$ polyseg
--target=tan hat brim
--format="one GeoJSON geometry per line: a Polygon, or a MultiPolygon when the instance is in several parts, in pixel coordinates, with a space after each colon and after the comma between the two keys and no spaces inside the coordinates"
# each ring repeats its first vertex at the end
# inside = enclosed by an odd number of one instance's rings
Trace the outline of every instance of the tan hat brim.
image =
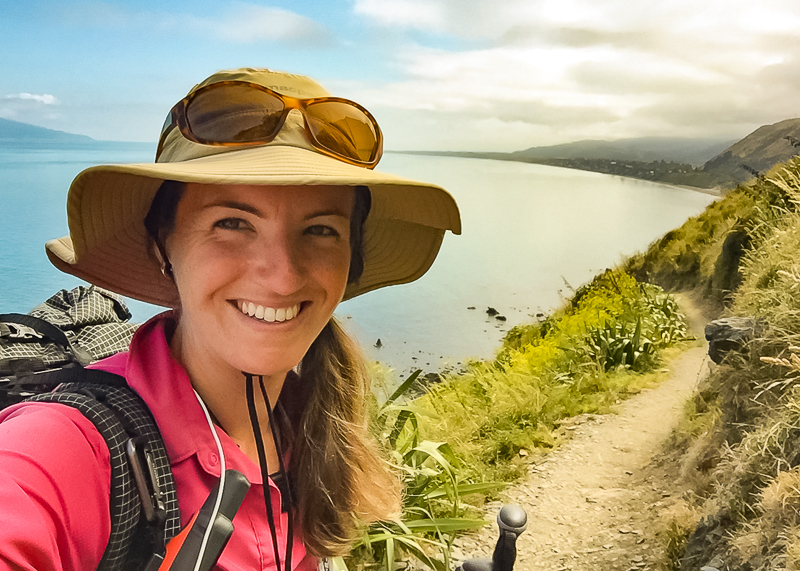
{"type": "Polygon", "coordinates": [[[372,195],[372,207],[365,226],[365,269],[359,281],[348,286],[345,299],[385,286],[413,281],[426,272],[437,254],[446,229],[460,235],[461,229],[459,213],[454,199],[441,187],[347,164],[306,149],[284,145],[268,145],[176,162],[96,166],[79,173],[69,191],[67,207],[70,236],[47,242],[46,249],[50,261],[62,271],[129,297],[168,307],[177,307],[178,296],[172,280],[163,276],[150,250],[144,219],[157,190],[164,180],[210,184],[232,184],[296,186],[305,185],[368,186],[372,195]]]}

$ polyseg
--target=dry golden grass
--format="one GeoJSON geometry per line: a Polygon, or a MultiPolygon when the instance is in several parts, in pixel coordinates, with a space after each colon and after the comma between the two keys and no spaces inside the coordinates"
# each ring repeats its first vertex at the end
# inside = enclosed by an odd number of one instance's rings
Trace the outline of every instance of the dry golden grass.
{"type": "MultiPolygon", "coordinates": [[[[767,325],[762,338],[752,340],[742,352],[720,367],[700,386],[697,396],[687,406],[683,423],[673,439],[674,449],[683,451],[681,476],[705,502],[701,506],[687,505],[667,520],[668,546],[677,545],[689,525],[693,531],[700,514],[716,514],[723,531],[716,539],[698,538],[697,548],[704,541],[716,542],[714,551],[725,550],[729,560],[761,569],[797,568],[800,561],[800,158],[796,158],[754,185],[746,195],[767,198],[748,203],[740,193],[730,203],[741,210],[749,225],[750,248],[741,262],[742,282],[727,311],[729,315],[757,317],[767,325]]],[[[717,204],[715,216],[723,229],[737,215],[729,213],[729,205],[717,204]]],[[[682,555],[673,549],[665,567],[669,568],[682,555]]],[[[703,259],[709,252],[700,250],[697,254],[703,259]]]]}

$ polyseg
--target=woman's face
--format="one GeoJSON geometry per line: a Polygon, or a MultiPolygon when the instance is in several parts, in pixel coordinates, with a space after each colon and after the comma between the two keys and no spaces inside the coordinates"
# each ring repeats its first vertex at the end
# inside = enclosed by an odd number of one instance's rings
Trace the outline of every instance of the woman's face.
{"type": "Polygon", "coordinates": [[[166,248],[180,297],[180,317],[175,339],[179,339],[179,357],[190,372],[197,367],[215,371],[219,367],[263,375],[282,375],[299,363],[309,347],[328,321],[344,294],[350,261],[350,219],[353,208],[354,191],[343,187],[278,187],[188,184],[177,208],[174,230],[167,239],[166,248]]]}

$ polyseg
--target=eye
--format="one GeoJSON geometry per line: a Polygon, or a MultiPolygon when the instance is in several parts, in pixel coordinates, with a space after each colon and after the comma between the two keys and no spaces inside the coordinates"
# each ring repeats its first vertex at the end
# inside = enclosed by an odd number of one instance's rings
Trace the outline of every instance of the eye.
{"type": "Polygon", "coordinates": [[[336,237],[340,236],[339,231],[334,228],[330,226],[320,224],[318,225],[313,225],[306,228],[305,233],[310,235],[317,236],[331,236],[336,237]]]}
{"type": "Polygon", "coordinates": [[[247,229],[249,226],[245,220],[238,218],[225,218],[215,222],[214,227],[217,228],[234,231],[247,229]]]}

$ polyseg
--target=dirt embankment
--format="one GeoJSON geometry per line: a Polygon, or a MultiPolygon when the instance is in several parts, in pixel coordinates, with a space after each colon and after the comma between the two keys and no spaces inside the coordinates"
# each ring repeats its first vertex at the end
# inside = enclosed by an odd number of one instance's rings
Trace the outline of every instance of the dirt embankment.
{"type": "MultiPolygon", "coordinates": [[[[679,468],[662,457],[663,444],[678,420],[684,403],[708,369],[707,346],[691,347],[666,364],[668,378],[658,386],[644,391],[619,405],[617,414],[580,416],[570,420],[562,426],[575,434],[568,442],[531,466],[526,479],[504,493],[506,503],[517,503],[528,511],[528,529],[517,541],[518,556],[515,569],[519,571],[550,570],[635,570],[656,569],[663,556],[663,543],[656,540],[656,532],[663,528],[662,516],[686,492],[679,484],[679,468]]],[[[490,556],[497,537],[496,526],[487,526],[479,534],[456,541],[455,560],[490,556]]],[[[695,335],[701,340],[706,319],[688,299],[681,299],[681,304],[688,315],[695,335]]],[[[494,517],[501,503],[488,506],[487,518],[494,517]]]]}

